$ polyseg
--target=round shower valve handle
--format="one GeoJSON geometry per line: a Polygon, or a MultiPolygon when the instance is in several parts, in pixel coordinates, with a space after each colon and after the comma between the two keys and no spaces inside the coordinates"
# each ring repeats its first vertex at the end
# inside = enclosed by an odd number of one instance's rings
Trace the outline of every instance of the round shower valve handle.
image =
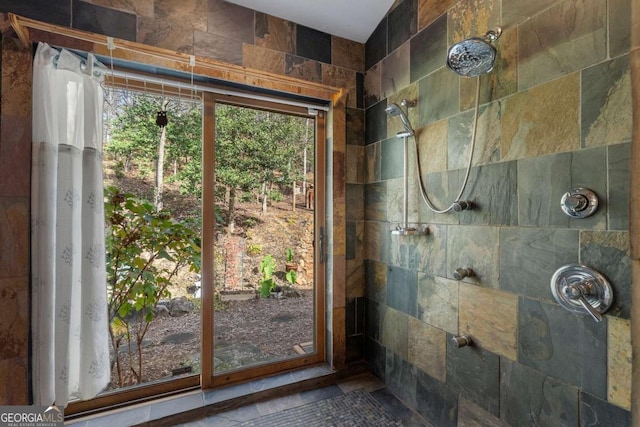
{"type": "Polygon", "coordinates": [[[592,291],[595,285],[591,281],[587,280],[580,282],[577,284],[567,284],[565,278],[564,282],[565,286],[562,290],[566,297],[572,300],[577,300],[582,306],[592,317],[597,323],[603,320],[602,315],[586,300],[585,296],[592,295],[592,291]]]}
{"type": "Polygon", "coordinates": [[[573,218],[581,219],[592,215],[598,209],[598,197],[591,189],[577,187],[571,189],[562,196],[561,203],[561,207],[564,213],[573,218]]]}
{"type": "Polygon", "coordinates": [[[589,267],[578,264],[569,264],[559,268],[553,275],[550,283],[552,293],[557,302],[564,308],[572,312],[591,316],[597,323],[603,320],[602,314],[606,312],[612,304],[613,296],[612,288],[606,277],[597,271],[589,267]]]}
{"type": "Polygon", "coordinates": [[[588,204],[587,198],[580,194],[571,195],[566,198],[565,204],[573,213],[582,211],[587,208],[588,204]]]}

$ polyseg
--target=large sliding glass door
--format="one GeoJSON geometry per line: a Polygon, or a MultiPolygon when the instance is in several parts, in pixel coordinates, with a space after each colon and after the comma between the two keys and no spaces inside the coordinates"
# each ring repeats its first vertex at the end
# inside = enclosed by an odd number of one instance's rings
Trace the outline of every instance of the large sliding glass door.
{"type": "Polygon", "coordinates": [[[325,111],[242,97],[219,96],[207,91],[185,91],[166,82],[160,85],[132,79],[117,79],[106,99],[105,134],[105,223],[107,227],[108,294],[109,298],[112,380],[110,387],[93,400],[71,402],[66,414],[77,414],[197,387],[209,388],[324,361],[324,243],[325,111]]]}
{"type": "MultiPolygon", "coordinates": [[[[211,311],[205,308],[204,335],[212,337],[204,343],[211,351],[208,381],[211,386],[264,375],[324,360],[324,275],[319,243],[324,229],[324,112],[243,98],[210,98],[206,110],[213,110],[213,120],[205,125],[205,139],[208,126],[212,126],[209,153],[205,141],[205,163],[214,177],[211,189],[205,186],[214,208],[204,216],[204,229],[213,229],[211,253],[203,250],[203,276],[209,284],[211,311]]],[[[207,373],[203,366],[203,382],[207,373]]]]}

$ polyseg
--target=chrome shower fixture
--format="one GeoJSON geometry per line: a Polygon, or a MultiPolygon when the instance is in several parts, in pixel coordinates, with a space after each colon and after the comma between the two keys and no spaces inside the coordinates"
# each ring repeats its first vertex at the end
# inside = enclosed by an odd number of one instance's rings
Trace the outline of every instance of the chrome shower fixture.
{"type": "Polygon", "coordinates": [[[447,58],[447,65],[453,71],[462,76],[469,77],[476,77],[490,72],[493,68],[497,54],[495,47],[491,44],[497,40],[500,36],[502,31],[501,27],[496,27],[490,30],[481,37],[472,37],[459,42],[453,45],[448,49],[447,58]]]}
{"type": "MultiPolygon", "coordinates": [[[[400,106],[394,102],[387,107],[386,107],[385,111],[390,117],[394,117],[399,116],[403,124],[405,132],[399,132],[397,136],[399,137],[413,136],[415,133],[410,123],[408,118],[400,106]]],[[[401,103],[404,105],[411,106],[415,105],[415,101],[413,101],[413,105],[410,105],[411,101],[403,100],[401,103]]]]}
{"type": "Polygon", "coordinates": [[[416,100],[414,100],[402,99],[401,103],[399,104],[403,107],[407,108],[411,108],[415,107],[417,103],[416,100]]]}

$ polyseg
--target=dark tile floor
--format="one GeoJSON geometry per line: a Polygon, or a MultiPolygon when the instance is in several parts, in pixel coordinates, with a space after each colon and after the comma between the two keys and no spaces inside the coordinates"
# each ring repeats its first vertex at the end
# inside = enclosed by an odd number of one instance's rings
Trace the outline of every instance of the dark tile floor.
{"type": "Polygon", "coordinates": [[[432,427],[428,422],[408,408],[385,388],[383,383],[371,374],[365,373],[338,382],[337,384],[286,396],[278,397],[178,425],[185,427],[202,427],[206,426],[225,427],[247,427],[294,426],[315,427],[334,426],[363,427],[368,426],[383,427],[387,426],[422,427],[432,427]]]}

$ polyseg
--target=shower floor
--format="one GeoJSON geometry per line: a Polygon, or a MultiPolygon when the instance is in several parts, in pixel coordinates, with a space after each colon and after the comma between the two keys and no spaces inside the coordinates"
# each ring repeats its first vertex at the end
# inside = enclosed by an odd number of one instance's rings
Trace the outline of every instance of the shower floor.
{"type": "Polygon", "coordinates": [[[411,410],[389,392],[379,380],[370,374],[363,374],[345,380],[337,384],[241,407],[236,409],[180,424],[183,427],[202,427],[206,426],[227,427],[295,427],[299,426],[310,427],[325,427],[329,426],[340,427],[432,427],[429,423],[411,410]]]}

